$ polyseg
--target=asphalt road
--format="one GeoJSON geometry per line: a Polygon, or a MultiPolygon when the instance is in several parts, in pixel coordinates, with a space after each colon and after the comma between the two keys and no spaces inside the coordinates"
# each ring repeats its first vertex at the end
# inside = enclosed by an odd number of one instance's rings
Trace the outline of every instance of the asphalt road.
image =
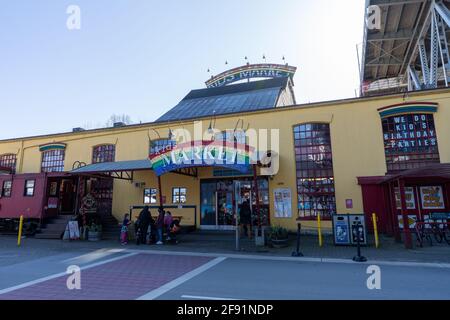
{"type": "MultiPolygon", "coordinates": [[[[99,249],[95,251],[57,254],[0,266],[0,299],[159,299],[182,300],[208,300],[235,299],[239,300],[322,299],[429,299],[433,300],[450,299],[450,267],[446,265],[421,266],[410,264],[399,266],[384,263],[380,263],[380,289],[368,290],[367,281],[370,275],[366,272],[370,264],[358,264],[350,261],[328,262],[288,261],[290,259],[263,259],[243,256],[237,257],[208,255],[163,253],[144,251],[99,249]],[[81,266],[82,291],[69,291],[66,287],[66,268],[73,264],[81,266]]],[[[3,259],[14,259],[3,255],[3,259]]]]}
{"type": "Polygon", "coordinates": [[[445,299],[450,299],[450,269],[422,267],[379,266],[381,273],[381,289],[368,290],[367,280],[370,275],[366,273],[368,265],[361,265],[350,263],[323,263],[276,261],[264,261],[240,259],[227,259],[214,267],[159,297],[159,299],[205,299],[210,298],[274,300],[285,299],[353,299],[430,299],[434,300],[445,299]]]}

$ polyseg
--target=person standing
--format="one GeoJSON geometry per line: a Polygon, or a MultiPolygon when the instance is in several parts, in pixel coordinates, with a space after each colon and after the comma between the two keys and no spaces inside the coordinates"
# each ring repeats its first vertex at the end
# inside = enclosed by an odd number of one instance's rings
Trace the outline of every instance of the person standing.
{"type": "Polygon", "coordinates": [[[240,224],[242,225],[245,236],[248,236],[249,239],[251,239],[251,218],[252,214],[249,202],[250,201],[246,200],[242,203],[240,210],[240,224]]]}
{"type": "Polygon", "coordinates": [[[167,236],[167,240],[170,241],[170,232],[173,220],[173,219],[172,215],[170,211],[167,211],[164,218],[164,228],[166,231],[167,236]]]}
{"type": "Polygon", "coordinates": [[[163,233],[164,223],[165,213],[163,209],[164,208],[159,208],[158,211],[159,212],[156,223],[157,233],[157,245],[162,245],[163,243],[163,233]]]}
{"type": "Polygon", "coordinates": [[[139,231],[139,239],[138,243],[142,243],[144,244],[146,243],[147,231],[150,223],[151,215],[150,211],[148,206],[145,206],[142,211],[141,210],[138,220],[139,218],[139,227],[138,225],[139,231]]]}

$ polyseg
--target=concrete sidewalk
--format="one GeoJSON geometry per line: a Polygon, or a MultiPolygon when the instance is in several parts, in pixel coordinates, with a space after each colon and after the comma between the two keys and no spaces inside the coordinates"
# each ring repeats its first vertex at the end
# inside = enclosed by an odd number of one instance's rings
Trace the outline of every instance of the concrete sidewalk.
{"type": "MultiPolygon", "coordinates": [[[[0,236],[0,266],[9,265],[49,256],[68,252],[82,254],[99,249],[115,249],[113,248],[182,252],[229,254],[237,254],[254,255],[264,257],[290,257],[296,246],[296,239],[292,236],[288,247],[279,249],[264,247],[256,247],[253,240],[241,239],[241,251],[235,251],[235,238],[234,233],[201,231],[178,236],[179,245],[142,245],[138,246],[132,243],[122,247],[117,241],[109,241],[105,240],[99,242],[48,240],[29,238],[23,239],[21,248],[17,247],[16,238],[12,236],[0,236]]],[[[396,243],[394,239],[382,237],[380,249],[376,249],[373,245],[362,247],[362,255],[374,261],[409,262],[432,263],[450,263],[450,246],[445,243],[406,251],[402,243],[396,243]]],[[[356,253],[356,247],[348,247],[334,246],[332,236],[324,236],[324,247],[319,247],[317,237],[308,235],[302,235],[300,250],[306,258],[337,259],[344,259],[351,260],[356,253]]],[[[369,244],[374,242],[369,238],[369,244]]]]}

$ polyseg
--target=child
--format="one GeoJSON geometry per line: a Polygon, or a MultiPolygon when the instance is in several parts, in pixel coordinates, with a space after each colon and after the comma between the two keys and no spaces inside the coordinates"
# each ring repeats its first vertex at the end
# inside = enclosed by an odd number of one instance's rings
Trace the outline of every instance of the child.
{"type": "Polygon", "coordinates": [[[128,226],[130,223],[129,218],[129,214],[125,214],[124,219],[122,224],[121,233],[121,243],[122,245],[126,245],[128,242],[128,226]]]}

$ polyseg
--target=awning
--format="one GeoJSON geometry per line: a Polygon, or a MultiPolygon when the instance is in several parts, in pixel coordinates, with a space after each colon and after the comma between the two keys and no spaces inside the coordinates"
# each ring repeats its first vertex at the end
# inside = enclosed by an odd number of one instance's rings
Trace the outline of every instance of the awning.
{"type": "Polygon", "coordinates": [[[391,181],[409,179],[426,179],[424,178],[438,179],[450,181],[450,163],[441,163],[439,164],[433,164],[414,169],[406,170],[398,174],[386,176],[382,182],[386,183],[391,181]]]}
{"type": "Polygon", "coordinates": [[[98,163],[87,165],[81,166],[72,170],[70,173],[77,175],[98,175],[127,180],[132,180],[132,175],[134,171],[148,170],[152,170],[152,165],[149,159],[145,159],[143,160],[138,160],[122,161],[112,162],[98,163]]]}
{"type": "Polygon", "coordinates": [[[9,167],[4,167],[0,166],[0,174],[11,174],[12,172],[11,168],[9,167]]]}

